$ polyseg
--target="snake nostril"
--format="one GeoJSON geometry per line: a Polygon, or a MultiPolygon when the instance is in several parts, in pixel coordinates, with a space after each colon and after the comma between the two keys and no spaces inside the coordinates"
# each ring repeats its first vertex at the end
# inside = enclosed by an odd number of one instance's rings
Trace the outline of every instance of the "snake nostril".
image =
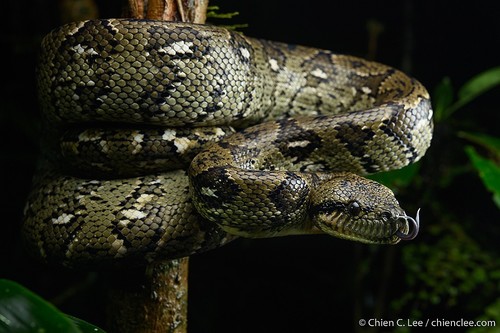
{"type": "Polygon", "coordinates": [[[381,213],[381,219],[385,222],[390,220],[392,216],[393,215],[389,212],[385,212],[381,213]]]}

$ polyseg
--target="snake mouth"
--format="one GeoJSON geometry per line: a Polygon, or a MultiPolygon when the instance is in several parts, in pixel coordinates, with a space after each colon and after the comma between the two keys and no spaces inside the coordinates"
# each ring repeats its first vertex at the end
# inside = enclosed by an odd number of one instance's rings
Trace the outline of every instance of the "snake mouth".
{"type": "Polygon", "coordinates": [[[407,241],[412,240],[418,235],[420,223],[419,209],[416,214],[415,218],[409,216],[403,211],[389,219],[385,220],[383,224],[378,224],[379,228],[372,224],[369,226],[366,224],[353,224],[346,222],[344,214],[337,212],[334,214],[329,214],[329,219],[320,219],[318,226],[322,231],[333,236],[350,240],[358,241],[363,243],[374,244],[395,244],[403,240],[407,241]]]}
{"type": "Polygon", "coordinates": [[[403,215],[397,216],[397,221],[403,221],[402,226],[397,230],[395,234],[399,239],[407,241],[412,240],[418,235],[420,223],[419,218],[419,214],[420,210],[418,208],[415,219],[405,214],[403,215]]]}

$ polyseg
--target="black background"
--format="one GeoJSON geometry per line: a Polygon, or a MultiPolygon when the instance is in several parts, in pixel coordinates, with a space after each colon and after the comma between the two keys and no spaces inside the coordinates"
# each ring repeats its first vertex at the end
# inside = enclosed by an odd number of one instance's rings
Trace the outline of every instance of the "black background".
{"type": "MultiPolygon", "coordinates": [[[[369,253],[381,258],[390,250],[397,258],[400,249],[366,246],[322,236],[299,236],[278,239],[240,240],[214,251],[192,257],[190,261],[189,332],[331,332],[340,327],[350,330],[357,328],[357,319],[370,317],[372,313],[355,311],[356,297],[363,297],[363,304],[376,304],[376,296],[355,290],[355,277],[361,257],[369,253]]],[[[402,69],[420,80],[431,92],[446,75],[456,88],[479,72],[499,65],[500,11],[494,1],[349,1],[278,1],[211,1],[225,12],[237,11],[241,13],[229,22],[217,20],[217,24],[245,23],[249,25],[241,31],[250,36],[329,49],[337,52],[363,56],[368,54],[367,22],[374,19],[385,27],[379,38],[375,60],[402,69]]],[[[0,247],[0,275],[23,284],[57,304],[57,297],[81,281],[91,281],[90,290],[81,291],[58,304],[65,312],[101,325],[104,300],[101,292],[109,281],[102,282],[100,275],[42,266],[25,255],[18,239],[24,201],[29,190],[37,151],[38,115],[34,79],[36,52],[42,36],[59,24],[56,2],[39,0],[25,3],[12,0],[5,2],[1,51],[5,59],[1,62],[3,83],[1,103],[2,185],[0,247]]],[[[473,117],[490,117],[484,128],[485,132],[498,135],[499,118],[498,89],[494,89],[467,111],[474,113],[474,107],[482,111],[473,117]]],[[[118,1],[102,1],[100,17],[119,16],[118,1]]],[[[382,269],[376,259],[367,271],[376,279],[382,269]]],[[[394,290],[405,287],[396,274],[388,282],[394,290]]],[[[386,319],[393,319],[389,308],[383,314],[386,319]]],[[[394,267],[393,272],[400,272],[402,267],[394,267]]],[[[425,227],[420,238],[425,240],[425,227]]]]}

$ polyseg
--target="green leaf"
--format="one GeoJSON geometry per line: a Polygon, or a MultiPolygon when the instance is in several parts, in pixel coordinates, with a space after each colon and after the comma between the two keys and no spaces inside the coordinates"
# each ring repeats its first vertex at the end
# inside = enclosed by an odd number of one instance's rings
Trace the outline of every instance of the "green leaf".
{"type": "Polygon", "coordinates": [[[73,322],[70,321],[65,315],[58,311],[55,307],[27,289],[12,281],[1,279],[0,284],[0,332],[72,332],[79,333],[80,331],[73,322]]]}
{"type": "Polygon", "coordinates": [[[480,133],[463,132],[459,132],[458,135],[460,137],[468,140],[472,142],[481,146],[486,149],[491,153],[498,158],[500,158],[500,138],[495,137],[480,133]]]}
{"type": "Polygon", "coordinates": [[[451,84],[451,80],[446,76],[438,85],[435,89],[433,97],[432,96],[434,107],[434,118],[436,122],[438,122],[445,119],[449,116],[448,112],[453,102],[453,89],[451,84]]]}
{"type": "Polygon", "coordinates": [[[500,208],[500,168],[494,161],[484,157],[477,153],[473,146],[466,146],[465,150],[471,161],[474,167],[478,172],[481,179],[486,188],[493,193],[493,199],[498,208],[500,208]]]}
{"type": "Polygon", "coordinates": [[[475,76],[463,85],[458,92],[458,100],[451,106],[447,112],[449,115],[455,111],[471,101],[480,95],[500,84],[500,67],[496,67],[485,71],[475,76]]]}
{"type": "Polygon", "coordinates": [[[472,100],[478,96],[482,94],[496,86],[500,84],[500,67],[496,67],[485,71],[475,76],[461,87],[461,88],[458,92],[458,101],[464,104],[472,100]]]}
{"type": "Polygon", "coordinates": [[[77,318],[70,317],[61,312],[55,307],[34,293],[20,285],[12,281],[4,279],[0,279],[0,332],[19,333],[33,332],[42,333],[60,333],[68,333],[105,332],[77,318]]]}
{"type": "Polygon", "coordinates": [[[71,320],[72,320],[75,325],[79,328],[82,333],[106,333],[106,332],[98,327],[87,322],[81,319],[69,315],[65,315],[71,320]]]}

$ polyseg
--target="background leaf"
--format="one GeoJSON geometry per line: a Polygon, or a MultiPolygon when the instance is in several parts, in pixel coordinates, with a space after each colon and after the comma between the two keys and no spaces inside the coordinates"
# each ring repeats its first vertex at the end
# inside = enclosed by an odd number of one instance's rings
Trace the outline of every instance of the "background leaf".
{"type": "Polygon", "coordinates": [[[68,315],[66,315],[80,330],[83,333],[105,333],[105,331],[96,326],[89,323],[81,319],[68,315]]]}
{"type": "Polygon", "coordinates": [[[459,89],[458,94],[458,99],[455,104],[451,106],[449,113],[450,114],[460,108],[474,99],[480,95],[500,84],[500,67],[494,67],[479,74],[475,76],[467,82],[459,89]]]}
{"type": "Polygon", "coordinates": [[[498,208],[500,208],[500,168],[494,161],[484,157],[477,153],[473,146],[466,146],[465,150],[471,161],[474,167],[478,172],[486,188],[493,193],[493,199],[498,208]]]}
{"type": "Polygon", "coordinates": [[[74,323],[52,305],[22,286],[12,281],[2,279],[0,282],[0,332],[54,332],[77,333],[81,332],[74,323]]]}
{"type": "Polygon", "coordinates": [[[0,279],[0,333],[24,333],[28,332],[67,333],[105,332],[100,329],[79,319],[68,316],[61,312],[51,304],[43,299],[39,296],[15,282],[4,279],[0,279]]]}
{"type": "Polygon", "coordinates": [[[437,123],[445,119],[449,116],[448,112],[453,102],[453,89],[451,84],[451,80],[446,76],[437,86],[434,91],[433,100],[434,118],[437,123]]]}
{"type": "Polygon", "coordinates": [[[500,138],[494,137],[486,134],[480,133],[464,132],[462,131],[458,133],[459,137],[466,139],[485,148],[497,158],[500,158],[500,138]]]}
{"type": "Polygon", "coordinates": [[[465,84],[462,87],[458,92],[459,102],[465,103],[473,99],[487,91],[500,83],[500,67],[496,67],[485,71],[475,76],[465,84]]]}

